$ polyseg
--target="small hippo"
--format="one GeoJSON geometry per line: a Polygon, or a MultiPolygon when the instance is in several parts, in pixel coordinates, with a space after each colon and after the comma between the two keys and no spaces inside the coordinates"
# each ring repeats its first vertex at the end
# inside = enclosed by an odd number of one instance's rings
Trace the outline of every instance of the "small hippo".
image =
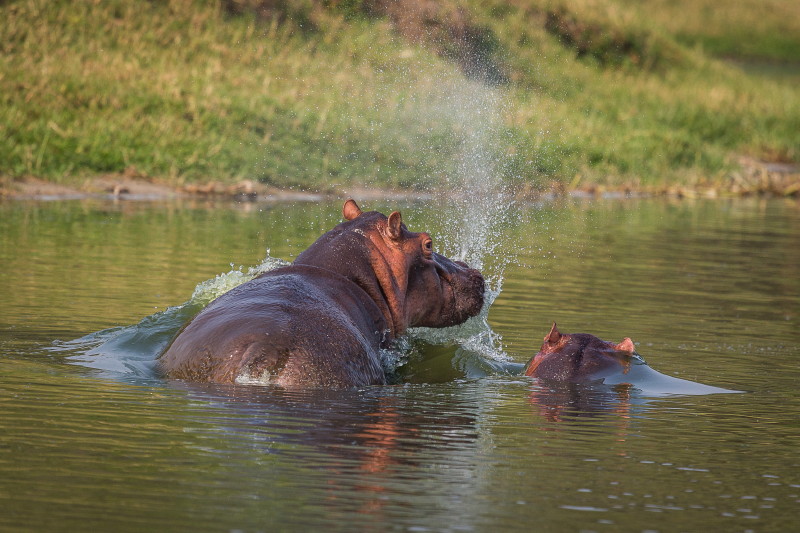
{"type": "Polygon", "coordinates": [[[290,387],[348,387],[387,383],[379,352],[412,326],[443,327],[457,325],[480,312],[484,299],[484,279],[478,271],[434,252],[431,237],[426,233],[414,233],[407,229],[399,212],[392,212],[388,217],[378,212],[363,212],[351,198],[342,207],[345,221],[320,237],[290,265],[267,272],[235,288],[213,301],[186,325],[159,359],[160,368],[167,377],[225,383],[247,380],[290,387]]]}
{"type": "Polygon", "coordinates": [[[584,333],[566,334],[558,332],[556,322],[552,327],[539,351],[527,364],[524,375],[550,381],[579,383],[598,382],[609,385],[630,384],[642,391],[653,394],[703,394],[739,392],[706,385],[661,374],[650,367],[646,363],[636,352],[632,340],[626,337],[619,343],[606,342],[593,335],[584,333]]]}

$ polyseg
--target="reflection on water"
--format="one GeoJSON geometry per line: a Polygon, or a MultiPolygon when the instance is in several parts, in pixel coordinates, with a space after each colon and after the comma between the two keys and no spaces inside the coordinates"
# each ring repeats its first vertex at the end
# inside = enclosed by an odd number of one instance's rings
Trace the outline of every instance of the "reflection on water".
{"type": "MultiPolygon", "coordinates": [[[[800,295],[800,210],[796,203],[777,201],[683,202],[628,200],[556,203],[520,208],[519,223],[500,228],[502,257],[485,257],[486,267],[502,262],[503,286],[487,317],[500,354],[461,344],[483,328],[436,337],[422,332],[405,341],[397,385],[345,391],[292,391],[252,386],[204,386],[161,380],[147,366],[168,334],[194,311],[190,297],[199,283],[261,263],[266,254],[289,260],[339,219],[339,205],[184,208],[172,204],[0,203],[0,529],[140,531],[144,529],[270,530],[303,528],[472,530],[540,528],[562,530],[793,530],[800,501],[800,470],[797,459],[800,295]],[[654,397],[625,385],[538,383],[517,373],[539,347],[553,320],[567,331],[585,331],[610,340],[630,336],[650,365],[667,375],[748,392],[744,394],[654,397]],[[63,343],[78,338],[94,347],[114,338],[103,354],[88,353],[86,346],[63,343]]],[[[426,204],[401,205],[410,229],[430,229],[437,239],[447,227],[426,204]]],[[[361,206],[388,211],[397,204],[361,206]]]]}

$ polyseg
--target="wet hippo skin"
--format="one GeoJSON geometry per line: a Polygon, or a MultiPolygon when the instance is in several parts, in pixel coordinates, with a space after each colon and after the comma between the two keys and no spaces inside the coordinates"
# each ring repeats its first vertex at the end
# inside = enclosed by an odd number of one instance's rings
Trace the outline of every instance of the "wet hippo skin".
{"type": "Polygon", "coordinates": [[[388,217],[378,212],[363,212],[353,200],[347,200],[343,209],[345,221],[323,235],[290,265],[267,272],[235,288],[212,302],[187,324],[159,359],[160,368],[167,377],[197,381],[232,382],[244,380],[278,384],[287,387],[344,387],[386,383],[379,352],[411,326],[442,327],[456,325],[477,314],[483,305],[484,280],[477,270],[433,252],[432,240],[428,234],[408,231],[399,212],[393,212],[388,217]]]}
{"type": "Polygon", "coordinates": [[[547,380],[580,382],[597,380],[610,375],[628,373],[631,357],[635,350],[633,343],[629,337],[617,344],[604,341],[590,334],[581,333],[571,334],[561,334],[554,322],[539,351],[530,361],[525,370],[525,375],[547,380]]]}
{"type": "Polygon", "coordinates": [[[702,384],[662,374],[653,369],[636,353],[634,344],[631,339],[626,337],[620,343],[607,342],[593,335],[584,333],[567,334],[559,331],[554,322],[552,328],[545,338],[539,352],[534,355],[525,367],[524,375],[547,381],[579,383],[600,382],[607,385],[629,384],[645,392],[656,394],[703,394],[740,392],[702,384]]]}

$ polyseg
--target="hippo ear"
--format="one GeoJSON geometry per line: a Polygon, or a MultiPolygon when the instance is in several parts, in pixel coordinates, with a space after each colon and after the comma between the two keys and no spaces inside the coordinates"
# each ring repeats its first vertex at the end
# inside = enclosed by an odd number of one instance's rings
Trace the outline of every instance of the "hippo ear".
{"type": "Polygon", "coordinates": [[[394,240],[398,240],[402,234],[402,221],[401,212],[395,211],[390,214],[388,218],[386,230],[389,237],[394,240]]]}
{"type": "Polygon", "coordinates": [[[544,339],[547,342],[553,344],[558,343],[562,336],[558,330],[555,322],[554,322],[550,331],[544,339]]]}
{"type": "Polygon", "coordinates": [[[635,351],[635,347],[633,342],[630,338],[626,337],[623,341],[614,346],[615,351],[633,352],[635,351]]]}
{"type": "Polygon", "coordinates": [[[354,219],[361,215],[362,211],[353,199],[348,199],[345,203],[343,207],[343,215],[345,219],[349,221],[354,219]]]}

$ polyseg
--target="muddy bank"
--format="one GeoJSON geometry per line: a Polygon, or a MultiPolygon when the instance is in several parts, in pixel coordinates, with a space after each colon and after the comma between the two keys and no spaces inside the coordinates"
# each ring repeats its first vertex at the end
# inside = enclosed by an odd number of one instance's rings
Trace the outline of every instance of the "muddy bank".
{"type": "Polygon", "coordinates": [[[20,180],[0,179],[0,199],[23,200],[73,200],[88,199],[153,200],[214,198],[244,201],[276,202],[293,201],[318,201],[328,198],[338,198],[350,196],[362,199],[394,198],[399,199],[429,199],[431,194],[415,191],[390,190],[360,187],[315,192],[278,189],[250,180],[245,180],[231,184],[214,181],[181,185],[171,185],[161,180],[139,176],[121,175],[107,175],[86,179],[81,185],[64,185],[30,177],[20,180]]]}
{"type": "MultiPolygon", "coordinates": [[[[244,201],[276,202],[291,201],[318,201],[329,198],[353,197],[363,199],[397,199],[424,200],[447,192],[434,190],[430,191],[396,190],[358,186],[318,191],[306,191],[275,188],[253,180],[245,180],[233,183],[214,181],[175,185],[159,179],[140,174],[132,168],[122,173],[104,175],[85,179],[80,185],[64,185],[32,177],[15,180],[0,176],[0,198],[27,200],[58,200],[100,198],[127,200],[159,200],[185,198],[214,198],[244,201]]],[[[665,196],[695,198],[702,197],[707,198],[756,195],[800,198],[800,167],[794,164],[766,162],[740,156],[738,169],[718,179],[701,178],[684,184],[644,185],[632,182],[621,185],[606,185],[599,183],[576,183],[572,188],[556,180],[545,186],[532,184],[518,188],[515,193],[516,199],[527,200],[564,196],[587,197],[626,197],[665,196]]]]}

